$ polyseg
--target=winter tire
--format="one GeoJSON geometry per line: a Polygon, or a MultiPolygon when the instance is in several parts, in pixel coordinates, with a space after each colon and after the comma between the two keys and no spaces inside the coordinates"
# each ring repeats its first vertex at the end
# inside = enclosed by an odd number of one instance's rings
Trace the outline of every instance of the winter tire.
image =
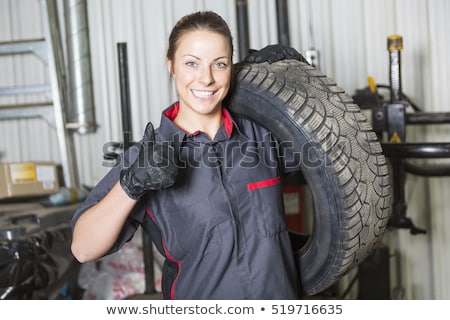
{"type": "Polygon", "coordinates": [[[370,124],[350,96],[330,79],[308,64],[295,60],[283,60],[275,63],[241,64],[235,65],[235,82],[230,109],[233,114],[251,119],[270,130],[281,141],[289,143],[302,165],[302,174],[311,193],[314,206],[314,220],[312,228],[305,241],[299,246],[294,244],[294,252],[298,266],[303,295],[308,296],[320,293],[334,284],[349,271],[365,259],[379,242],[384,234],[390,213],[390,182],[387,163],[380,144],[370,124]]]}

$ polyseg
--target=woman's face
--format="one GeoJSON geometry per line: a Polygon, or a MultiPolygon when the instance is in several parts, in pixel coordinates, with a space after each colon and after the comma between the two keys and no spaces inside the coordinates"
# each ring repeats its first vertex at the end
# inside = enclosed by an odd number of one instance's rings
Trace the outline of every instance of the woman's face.
{"type": "Polygon", "coordinates": [[[232,52],[226,38],[220,34],[206,30],[197,30],[186,33],[180,37],[173,61],[169,60],[168,65],[169,71],[174,79],[179,97],[180,108],[185,108],[184,111],[193,112],[198,115],[210,115],[220,110],[222,102],[229,90],[231,77],[232,63],[232,52]]]}

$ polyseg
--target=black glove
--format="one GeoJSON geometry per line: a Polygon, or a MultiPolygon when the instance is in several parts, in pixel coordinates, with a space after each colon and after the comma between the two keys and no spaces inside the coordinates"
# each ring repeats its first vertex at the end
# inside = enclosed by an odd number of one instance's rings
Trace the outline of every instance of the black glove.
{"type": "Polygon", "coordinates": [[[128,168],[121,171],[120,178],[120,183],[123,189],[131,199],[139,200],[148,190],[160,190],[171,186],[174,184],[177,172],[177,167],[174,161],[174,150],[172,146],[168,145],[155,144],[155,135],[153,126],[150,121],[146,127],[138,157],[134,163],[128,168]]]}
{"type": "Polygon", "coordinates": [[[244,61],[250,63],[258,63],[267,62],[270,64],[280,60],[287,59],[293,59],[298,60],[305,63],[308,63],[306,59],[297,51],[293,48],[284,46],[277,44],[273,45],[269,45],[260,50],[256,51],[257,50],[251,50],[249,55],[244,58],[244,61]]]}

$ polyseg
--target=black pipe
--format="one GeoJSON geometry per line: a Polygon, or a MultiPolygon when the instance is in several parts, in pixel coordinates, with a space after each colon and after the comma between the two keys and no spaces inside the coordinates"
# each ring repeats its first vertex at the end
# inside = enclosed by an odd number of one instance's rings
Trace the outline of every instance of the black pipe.
{"type": "MultiPolygon", "coordinates": [[[[119,75],[121,100],[121,106],[122,126],[124,138],[123,145],[123,151],[126,151],[130,147],[132,138],[131,108],[128,70],[127,47],[127,43],[117,43],[118,51],[119,75]]],[[[145,294],[152,294],[156,292],[154,285],[153,250],[152,242],[149,235],[144,230],[142,233],[143,255],[145,274],[145,294]]]]}
{"type": "Polygon", "coordinates": [[[248,15],[248,6],[246,0],[236,0],[237,25],[237,33],[238,37],[239,61],[243,60],[249,53],[250,48],[249,45],[249,38],[248,15]]]}
{"type": "Polygon", "coordinates": [[[278,43],[284,46],[290,46],[289,22],[288,15],[288,7],[287,0],[276,0],[277,27],[278,29],[278,43]]]}
{"type": "Polygon", "coordinates": [[[118,54],[119,74],[121,104],[122,126],[124,142],[123,140],[123,151],[127,150],[130,145],[132,132],[130,101],[129,86],[129,82],[127,56],[127,43],[117,43],[118,54]]]}
{"type": "Polygon", "coordinates": [[[450,143],[381,143],[383,151],[386,157],[401,158],[450,158],[450,143]]]}
{"type": "Polygon", "coordinates": [[[450,113],[448,112],[437,112],[433,113],[421,112],[417,112],[415,113],[406,113],[406,123],[409,124],[415,125],[432,124],[449,124],[450,122],[450,113]]]}
{"type": "Polygon", "coordinates": [[[405,171],[411,174],[418,175],[416,176],[431,177],[446,177],[450,176],[450,166],[439,166],[437,165],[424,168],[418,166],[407,162],[405,164],[405,171]]]}

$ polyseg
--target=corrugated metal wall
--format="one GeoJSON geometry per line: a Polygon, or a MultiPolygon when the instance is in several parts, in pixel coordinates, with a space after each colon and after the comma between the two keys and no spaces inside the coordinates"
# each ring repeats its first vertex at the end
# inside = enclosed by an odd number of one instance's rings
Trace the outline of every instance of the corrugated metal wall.
{"type": "MultiPolygon", "coordinates": [[[[320,52],[320,70],[332,78],[349,93],[366,86],[368,76],[373,76],[379,84],[388,84],[388,58],[385,39],[392,34],[403,35],[402,70],[403,92],[426,111],[450,111],[450,65],[446,56],[450,49],[450,0],[288,0],[291,45],[303,53],[312,47],[320,52]]],[[[236,19],[235,0],[94,0],[88,2],[92,62],[96,113],[99,128],[95,134],[74,137],[78,167],[81,183],[92,186],[109,170],[103,161],[103,151],[108,142],[122,140],[116,46],[118,42],[127,42],[132,112],[133,138],[138,140],[147,121],[159,122],[160,112],[176,99],[165,66],[165,50],[169,31],[179,17],[194,10],[211,9],[216,11],[228,21],[236,39],[236,19]]],[[[429,231],[424,235],[412,235],[406,230],[391,230],[384,238],[397,258],[391,258],[392,287],[396,287],[400,297],[411,299],[450,299],[450,276],[447,271],[450,260],[448,249],[450,221],[446,196],[449,192],[449,178],[424,178],[408,175],[407,186],[408,215],[416,225],[429,231]]],[[[43,119],[0,121],[0,161],[60,160],[55,131],[43,119]]],[[[43,32],[37,0],[0,0],[0,41],[6,41],[41,37],[43,32]]],[[[277,41],[275,0],[249,0],[250,47],[257,49],[277,41]]],[[[0,87],[46,81],[45,68],[32,57],[14,58],[0,56],[0,87]]],[[[417,128],[408,131],[408,141],[450,141],[449,128],[435,126],[431,128],[417,128]]],[[[8,98],[0,98],[0,103],[20,103],[32,98],[8,98]]],[[[449,161],[421,161],[421,164],[449,161]]]]}

